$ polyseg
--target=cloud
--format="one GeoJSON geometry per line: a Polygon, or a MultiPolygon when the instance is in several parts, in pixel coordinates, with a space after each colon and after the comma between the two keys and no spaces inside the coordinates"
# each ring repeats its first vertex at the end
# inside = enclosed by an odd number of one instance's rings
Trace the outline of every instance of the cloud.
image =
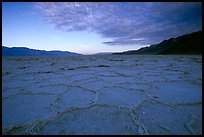
{"type": "Polygon", "coordinates": [[[163,2],[165,3],[157,2],[91,2],[50,2],[46,3],[44,2],[42,3],[37,3],[36,7],[40,9],[42,12],[45,22],[49,23],[54,24],[57,29],[64,31],[91,31],[96,33],[105,38],[112,38],[113,41],[104,42],[104,44],[113,45],[121,45],[144,44],[154,44],[166,39],[193,32],[202,29],[202,2],[163,2]]]}

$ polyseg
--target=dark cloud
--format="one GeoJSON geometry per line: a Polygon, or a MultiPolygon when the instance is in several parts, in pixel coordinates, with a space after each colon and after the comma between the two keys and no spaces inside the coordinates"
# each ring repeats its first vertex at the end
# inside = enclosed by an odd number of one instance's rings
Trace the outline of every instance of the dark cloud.
{"type": "Polygon", "coordinates": [[[166,2],[162,3],[158,2],[134,2],[89,2],[58,2],[52,3],[38,3],[36,6],[41,9],[44,16],[44,20],[49,23],[54,24],[56,28],[65,31],[92,31],[99,34],[105,38],[112,38],[114,41],[104,42],[104,44],[113,45],[119,45],[142,44],[152,44],[157,43],[165,39],[193,32],[202,29],[202,2],[166,2]]]}

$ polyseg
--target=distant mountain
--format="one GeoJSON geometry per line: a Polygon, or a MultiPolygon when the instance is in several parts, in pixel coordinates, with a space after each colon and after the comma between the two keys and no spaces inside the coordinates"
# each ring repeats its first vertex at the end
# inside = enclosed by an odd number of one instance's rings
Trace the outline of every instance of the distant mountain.
{"type": "Polygon", "coordinates": [[[167,40],[165,40],[158,44],[152,45],[148,47],[144,47],[139,49],[140,50],[134,50],[118,53],[113,53],[113,55],[139,55],[144,54],[155,55],[172,54],[187,54],[185,55],[192,54],[202,54],[202,31],[197,31],[199,32],[196,32],[180,36],[175,38],[171,38],[167,40]]]}
{"type": "Polygon", "coordinates": [[[101,52],[94,54],[95,55],[110,55],[114,53],[115,52],[101,52]]]}
{"type": "Polygon", "coordinates": [[[81,54],[65,51],[53,51],[55,50],[51,51],[39,50],[31,49],[24,47],[14,47],[10,48],[8,47],[2,46],[2,56],[70,56],[81,55],[81,54]]]}

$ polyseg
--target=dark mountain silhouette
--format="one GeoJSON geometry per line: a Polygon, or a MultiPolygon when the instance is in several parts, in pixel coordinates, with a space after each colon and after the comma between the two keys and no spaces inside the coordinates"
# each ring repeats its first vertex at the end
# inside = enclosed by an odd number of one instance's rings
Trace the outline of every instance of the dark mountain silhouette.
{"type": "Polygon", "coordinates": [[[2,56],[68,56],[81,55],[81,54],[65,51],[57,51],[55,50],[51,51],[39,50],[31,49],[24,47],[14,47],[10,48],[3,46],[2,47],[2,56]]]}
{"type": "Polygon", "coordinates": [[[101,52],[93,54],[94,55],[110,55],[116,52],[101,52]]]}
{"type": "Polygon", "coordinates": [[[113,55],[139,55],[143,54],[154,55],[173,54],[179,54],[177,55],[183,54],[185,55],[202,54],[202,31],[197,31],[199,32],[196,32],[180,36],[175,38],[171,38],[167,40],[165,40],[158,44],[152,45],[148,47],[144,47],[139,49],[140,50],[134,50],[118,53],[113,53],[113,55]]]}

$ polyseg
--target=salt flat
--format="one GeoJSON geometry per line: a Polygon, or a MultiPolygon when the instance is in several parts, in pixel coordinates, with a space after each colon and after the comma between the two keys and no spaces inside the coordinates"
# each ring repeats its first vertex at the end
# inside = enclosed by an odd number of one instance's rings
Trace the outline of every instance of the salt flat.
{"type": "Polygon", "coordinates": [[[176,135],[181,135],[202,134],[202,56],[175,56],[171,55],[159,56],[108,55],[106,56],[79,56],[57,57],[2,57],[2,126],[3,134],[118,134],[135,135],[146,134],[155,135],[159,134],[176,135]]]}

